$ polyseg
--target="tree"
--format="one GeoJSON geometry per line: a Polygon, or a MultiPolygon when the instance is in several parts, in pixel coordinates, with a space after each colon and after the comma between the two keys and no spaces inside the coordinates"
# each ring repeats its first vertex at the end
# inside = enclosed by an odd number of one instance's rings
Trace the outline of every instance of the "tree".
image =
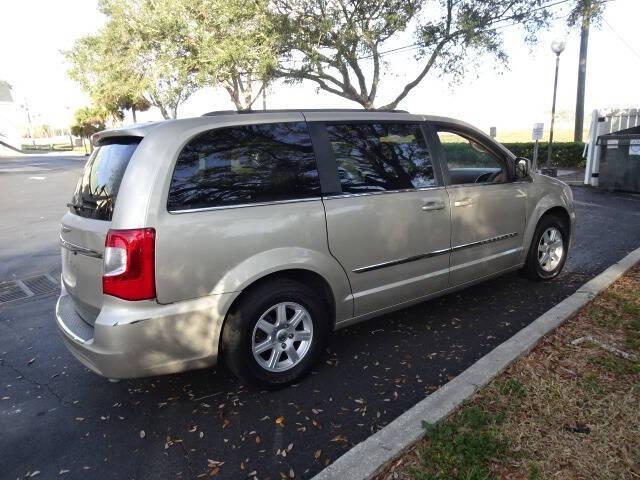
{"type": "Polygon", "coordinates": [[[280,34],[272,23],[268,8],[268,0],[155,0],[157,22],[148,16],[150,23],[159,23],[161,19],[170,19],[170,24],[156,25],[152,30],[160,32],[166,37],[163,41],[177,46],[188,63],[187,70],[195,75],[200,86],[219,86],[225,89],[237,110],[250,109],[265,88],[277,64],[282,42],[280,34]]]}
{"type": "Polygon", "coordinates": [[[586,81],[586,74],[589,32],[591,23],[601,21],[605,6],[605,2],[598,0],[577,0],[576,4],[572,10],[567,20],[568,27],[573,27],[580,24],[581,36],[578,67],[578,75],[576,99],[574,139],[575,142],[582,142],[583,138],[584,120],[584,104],[586,81]]]}
{"type": "Polygon", "coordinates": [[[123,120],[125,111],[131,109],[135,123],[136,119],[136,111],[146,111],[151,106],[144,96],[144,89],[145,81],[132,67],[130,61],[124,61],[130,53],[125,49],[120,49],[117,42],[112,38],[112,33],[106,29],[100,35],[83,37],[76,42],[71,50],[63,53],[71,65],[68,73],[71,78],[77,81],[90,96],[95,104],[105,109],[114,120],[123,120]]]}
{"type": "Polygon", "coordinates": [[[176,118],[178,107],[199,87],[190,68],[192,61],[184,47],[184,42],[176,41],[181,39],[180,23],[173,18],[170,4],[174,3],[167,0],[101,0],[100,9],[108,18],[106,25],[97,34],[79,39],[71,51],[64,53],[72,65],[70,76],[78,81],[89,93],[95,102],[122,119],[122,109],[130,109],[134,112],[145,109],[150,105],[158,108],[165,119],[176,118]]]}
{"type": "Polygon", "coordinates": [[[74,115],[74,122],[70,128],[72,135],[80,137],[84,146],[84,140],[87,139],[92,135],[106,128],[105,124],[109,114],[104,108],[92,106],[93,107],[84,107],[77,110],[74,115]]]}
{"type": "Polygon", "coordinates": [[[503,49],[499,27],[509,24],[517,24],[524,28],[526,41],[535,41],[535,31],[548,24],[550,17],[547,0],[288,0],[273,0],[275,23],[283,36],[289,39],[283,67],[278,68],[278,75],[292,81],[311,80],[321,89],[358,103],[366,109],[376,109],[380,81],[388,70],[388,65],[384,62],[385,46],[402,32],[411,29],[417,50],[416,59],[420,64],[420,70],[416,76],[397,90],[388,102],[377,108],[383,110],[394,109],[431,71],[460,77],[470,65],[469,58],[476,58],[482,54],[488,54],[504,64],[508,59],[503,49]]]}
{"type": "Polygon", "coordinates": [[[283,38],[272,22],[269,10],[268,0],[201,0],[197,2],[189,2],[192,6],[192,12],[200,21],[193,23],[198,26],[195,37],[198,44],[198,70],[200,77],[207,83],[221,85],[228,93],[237,110],[250,109],[265,88],[278,63],[278,57],[282,49],[283,38]]]}

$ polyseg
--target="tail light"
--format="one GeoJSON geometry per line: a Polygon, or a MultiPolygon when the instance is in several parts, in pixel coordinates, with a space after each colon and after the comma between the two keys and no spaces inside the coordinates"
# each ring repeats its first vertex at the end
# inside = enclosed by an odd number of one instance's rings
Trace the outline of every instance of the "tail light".
{"type": "Polygon", "coordinates": [[[105,243],[104,262],[104,271],[102,279],[103,293],[127,300],[146,300],[155,298],[155,230],[151,228],[143,229],[119,230],[109,230],[105,243]]]}

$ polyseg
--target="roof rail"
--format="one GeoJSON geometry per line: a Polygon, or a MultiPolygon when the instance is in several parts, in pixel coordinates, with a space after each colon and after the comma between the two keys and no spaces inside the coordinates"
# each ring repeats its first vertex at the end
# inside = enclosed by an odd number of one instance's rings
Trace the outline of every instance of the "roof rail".
{"type": "Polygon", "coordinates": [[[268,113],[288,113],[311,112],[356,112],[360,113],[369,112],[394,113],[410,113],[405,110],[382,110],[376,111],[360,109],[322,108],[312,108],[310,109],[278,109],[256,110],[243,110],[239,111],[233,110],[228,110],[214,111],[203,114],[202,116],[209,116],[226,115],[237,114],[268,113]]]}

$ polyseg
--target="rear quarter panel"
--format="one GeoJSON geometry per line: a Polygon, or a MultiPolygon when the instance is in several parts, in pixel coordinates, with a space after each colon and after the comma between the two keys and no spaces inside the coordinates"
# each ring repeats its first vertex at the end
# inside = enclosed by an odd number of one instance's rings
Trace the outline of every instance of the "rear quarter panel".
{"type": "Polygon", "coordinates": [[[352,315],[349,285],[343,270],[329,252],[327,246],[326,226],[323,203],[319,199],[299,202],[161,215],[158,219],[156,246],[157,269],[156,276],[158,301],[166,303],[209,295],[241,291],[255,281],[266,275],[288,269],[303,269],[318,273],[331,285],[338,310],[337,320],[352,315]]]}

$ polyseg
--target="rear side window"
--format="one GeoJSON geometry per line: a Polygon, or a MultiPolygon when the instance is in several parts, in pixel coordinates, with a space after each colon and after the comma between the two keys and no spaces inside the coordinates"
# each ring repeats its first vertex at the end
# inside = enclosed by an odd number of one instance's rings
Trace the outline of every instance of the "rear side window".
{"type": "Polygon", "coordinates": [[[184,147],[177,160],[168,197],[168,207],[169,211],[274,201],[306,198],[320,195],[320,184],[309,132],[304,122],[238,126],[208,131],[194,138],[184,147]]]}
{"type": "Polygon", "coordinates": [[[418,124],[366,123],[355,123],[351,124],[327,124],[328,134],[336,159],[342,191],[355,193],[431,187],[436,185],[432,160],[418,124]]]}
{"type": "Polygon", "coordinates": [[[96,148],[86,163],[85,168],[77,184],[70,206],[72,212],[83,217],[107,221],[111,220],[119,188],[125,171],[132,156],[140,142],[142,138],[134,137],[125,137],[106,140],[96,148]]]}

